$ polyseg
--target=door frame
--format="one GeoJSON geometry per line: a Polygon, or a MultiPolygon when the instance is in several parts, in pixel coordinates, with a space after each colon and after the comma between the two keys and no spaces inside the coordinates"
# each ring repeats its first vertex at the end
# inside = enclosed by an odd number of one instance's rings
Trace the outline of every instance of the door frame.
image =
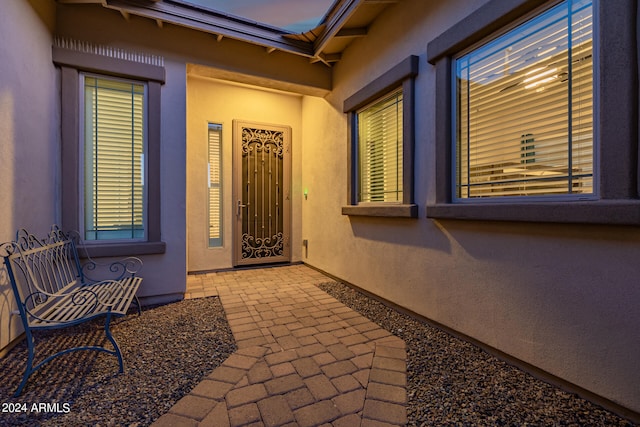
{"type": "Polygon", "coordinates": [[[292,131],[290,126],[234,119],[233,126],[232,146],[233,150],[233,208],[233,266],[291,262],[291,211],[292,207],[291,198],[291,175],[292,163],[291,159],[292,131]],[[242,249],[242,220],[247,208],[243,205],[241,190],[243,180],[242,171],[242,131],[243,127],[248,127],[283,132],[283,193],[281,210],[283,217],[283,248],[282,255],[262,258],[243,258],[242,249]]]}

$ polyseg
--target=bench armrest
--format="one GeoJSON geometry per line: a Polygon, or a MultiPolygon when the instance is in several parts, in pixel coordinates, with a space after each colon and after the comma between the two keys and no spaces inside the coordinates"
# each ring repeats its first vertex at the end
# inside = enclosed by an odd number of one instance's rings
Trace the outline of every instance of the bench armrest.
{"type": "Polygon", "coordinates": [[[99,263],[91,259],[81,266],[81,271],[85,284],[94,284],[104,280],[99,280],[91,277],[92,272],[97,272],[99,267],[101,267],[101,273],[108,271],[112,276],[110,280],[118,281],[125,277],[129,276],[133,277],[141,270],[143,263],[138,257],[130,257],[119,260],[117,260],[109,264],[103,263],[99,263]]]}

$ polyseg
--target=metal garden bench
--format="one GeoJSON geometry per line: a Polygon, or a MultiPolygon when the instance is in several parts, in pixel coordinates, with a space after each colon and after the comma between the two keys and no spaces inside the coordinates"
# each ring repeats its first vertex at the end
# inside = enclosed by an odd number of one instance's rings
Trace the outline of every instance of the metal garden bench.
{"type": "Polygon", "coordinates": [[[19,314],[25,331],[28,349],[28,358],[23,378],[14,396],[20,395],[30,375],[52,359],[67,353],[80,350],[95,350],[117,356],[120,373],[124,372],[124,364],[120,348],[110,332],[111,318],[125,315],[135,300],[140,315],[140,304],[136,294],[142,280],[136,274],[143,264],[138,258],[129,258],[109,264],[109,271],[116,277],[111,280],[94,280],[88,277],[87,272],[96,270],[96,263],[90,260],[82,266],[74,239],[54,225],[47,238],[39,239],[22,229],[17,232],[16,240],[0,245],[0,249],[18,308],[13,314],[19,314]],[[34,366],[35,349],[33,331],[38,330],[66,328],[100,317],[105,319],[104,328],[106,336],[114,349],[91,345],[66,349],[53,354],[34,366]]]}

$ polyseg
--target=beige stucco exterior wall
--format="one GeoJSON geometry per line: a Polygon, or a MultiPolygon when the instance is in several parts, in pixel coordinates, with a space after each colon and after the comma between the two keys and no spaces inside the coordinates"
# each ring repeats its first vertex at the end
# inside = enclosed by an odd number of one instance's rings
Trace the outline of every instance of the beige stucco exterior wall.
{"type": "MultiPolygon", "coordinates": [[[[2,184],[0,188],[0,242],[13,241],[17,227],[24,227],[35,233],[45,234],[56,220],[57,206],[59,150],[59,105],[55,70],[51,60],[51,43],[55,20],[55,4],[51,0],[36,1],[11,1],[3,3],[0,18],[0,168],[2,172],[2,184]]],[[[16,306],[4,268],[0,267],[0,350],[23,331],[19,317],[9,315],[16,306]]]]}
{"type": "Polygon", "coordinates": [[[334,70],[334,91],[325,99],[305,98],[303,112],[303,186],[310,188],[308,200],[303,201],[303,238],[310,242],[306,262],[428,318],[590,391],[636,411],[640,411],[640,371],[637,367],[640,344],[637,274],[636,262],[640,254],[640,228],[620,227],[432,220],[426,218],[425,202],[434,198],[435,70],[426,61],[426,44],[481,5],[484,1],[425,2],[421,0],[405,0],[389,7],[384,17],[369,28],[368,36],[351,44],[334,70]],[[400,219],[342,216],[341,207],[347,203],[347,126],[342,101],[408,56],[420,56],[420,73],[416,80],[415,198],[420,210],[418,219],[400,219]]]}
{"type": "Polygon", "coordinates": [[[166,84],[162,87],[162,99],[161,112],[162,116],[161,141],[161,225],[162,240],[166,243],[166,253],[161,255],[152,255],[144,257],[144,269],[141,273],[145,280],[139,292],[141,297],[147,297],[145,303],[170,299],[180,298],[186,289],[186,197],[185,193],[186,181],[185,165],[186,161],[186,68],[181,61],[165,57],[166,84]]]}
{"type": "Polygon", "coordinates": [[[302,135],[301,117],[302,97],[298,95],[236,84],[195,76],[187,79],[187,176],[188,268],[190,272],[211,270],[232,267],[234,242],[233,229],[236,219],[236,202],[232,193],[233,123],[234,119],[261,123],[292,126],[292,144],[291,159],[292,163],[291,250],[292,261],[301,261],[301,206],[302,196],[301,183],[302,135]],[[208,248],[207,161],[207,123],[222,124],[223,170],[223,246],[219,248],[208,248]]]}

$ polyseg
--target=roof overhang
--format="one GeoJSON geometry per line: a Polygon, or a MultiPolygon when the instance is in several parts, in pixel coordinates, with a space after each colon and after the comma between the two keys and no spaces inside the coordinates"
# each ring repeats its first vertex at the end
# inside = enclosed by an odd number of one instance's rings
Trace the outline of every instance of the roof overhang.
{"type": "Polygon", "coordinates": [[[126,19],[133,15],[154,20],[159,27],[168,24],[180,26],[215,35],[219,42],[226,38],[234,39],[264,47],[270,53],[277,50],[310,58],[310,62],[320,62],[329,65],[340,60],[342,52],[354,38],[366,36],[368,27],[387,6],[401,0],[336,0],[323,19],[318,27],[302,34],[291,33],[286,30],[218,11],[176,0],[56,0],[60,3],[69,4],[100,4],[104,7],[117,10],[126,19]]]}

